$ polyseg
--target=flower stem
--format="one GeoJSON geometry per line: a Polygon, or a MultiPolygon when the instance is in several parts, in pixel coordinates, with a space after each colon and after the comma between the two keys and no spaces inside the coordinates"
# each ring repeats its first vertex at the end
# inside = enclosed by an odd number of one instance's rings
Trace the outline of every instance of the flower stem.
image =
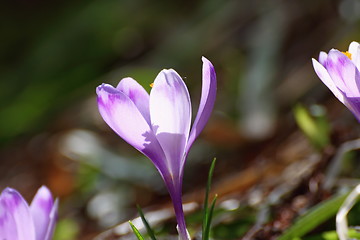
{"type": "Polygon", "coordinates": [[[190,240],[190,237],[186,227],[186,224],[183,210],[182,199],[182,188],[181,184],[175,186],[175,184],[167,184],[168,190],[170,194],[172,200],[176,218],[178,224],[177,228],[179,235],[179,239],[182,240],[190,240]]]}
{"type": "Polygon", "coordinates": [[[180,196],[180,201],[173,201],[173,204],[177,221],[178,224],[177,229],[181,240],[190,240],[189,234],[186,227],[186,223],[185,221],[184,214],[182,204],[181,194],[180,196]]]}

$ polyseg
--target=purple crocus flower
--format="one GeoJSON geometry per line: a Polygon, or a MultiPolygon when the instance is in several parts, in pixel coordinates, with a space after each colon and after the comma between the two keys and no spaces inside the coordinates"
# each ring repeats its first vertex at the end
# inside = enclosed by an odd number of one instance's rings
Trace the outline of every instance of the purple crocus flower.
{"type": "Polygon", "coordinates": [[[330,50],[328,54],[320,51],[319,60],[312,59],[314,69],[318,76],[323,82],[343,104],[349,108],[360,122],[360,76],[359,72],[360,68],[360,48],[358,42],[352,42],[349,46],[348,52],[341,52],[335,49],[330,50]]]}
{"type": "Polygon", "coordinates": [[[57,201],[54,202],[50,191],[44,186],[39,189],[30,206],[27,203],[17,191],[11,188],[7,188],[3,190],[0,196],[0,240],[51,240],[54,231],[57,215],[57,201]]]}
{"type": "Polygon", "coordinates": [[[103,84],[97,87],[98,103],[100,113],[107,124],[122,138],[150,159],[159,171],[164,181],[172,199],[178,224],[179,236],[184,240],[189,239],[186,227],[182,205],[182,182],[184,165],[189,151],[194,141],[203,129],[209,118],[213,108],[216,95],[216,76],[214,68],[210,61],[203,57],[203,68],[202,91],[199,109],[190,132],[191,120],[191,103],[188,90],[184,82],[177,72],[172,69],[161,71],[156,77],[149,95],[143,87],[132,78],[125,78],[120,81],[116,88],[107,84],[103,84]]]}

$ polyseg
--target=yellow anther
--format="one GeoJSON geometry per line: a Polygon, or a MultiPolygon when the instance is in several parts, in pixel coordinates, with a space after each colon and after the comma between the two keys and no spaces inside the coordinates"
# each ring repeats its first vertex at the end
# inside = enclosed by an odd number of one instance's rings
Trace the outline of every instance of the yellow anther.
{"type": "Polygon", "coordinates": [[[150,86],[152,88],[154,84],[155,83],[151,83],[150,86]]]}
{"type": "Polygon", "coordinates": [[[350,59],[352,59],[352,54],[347,51],[345,52],[341,52],[348,57],[350,59]]]}

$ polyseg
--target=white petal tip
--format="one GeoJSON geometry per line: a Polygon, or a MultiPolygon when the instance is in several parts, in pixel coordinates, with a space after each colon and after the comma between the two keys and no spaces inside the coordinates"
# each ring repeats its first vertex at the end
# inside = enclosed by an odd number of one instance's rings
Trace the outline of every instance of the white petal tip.
{"type": "Polygon", "coordinates": [[[212,64],[206,57],[202,56],[202,58],[201,58],[203,63],[205,64],[206,63],[211,65],[212,67],[212,64]]]}
{"type": "Polygon", "coordinates": [[[39,196],[47,198],[52,198],[52,195],[50,191],[47,187],[43,185],[44,186],[42,186],[38,189],[37,194],[39,194],[39,196]]]}
{"type": "Polygon", "coordinates": [[[320,65],[319,61],[314,58],[312,58],[312,62],[314,69],[319,63],[320,65]]]}

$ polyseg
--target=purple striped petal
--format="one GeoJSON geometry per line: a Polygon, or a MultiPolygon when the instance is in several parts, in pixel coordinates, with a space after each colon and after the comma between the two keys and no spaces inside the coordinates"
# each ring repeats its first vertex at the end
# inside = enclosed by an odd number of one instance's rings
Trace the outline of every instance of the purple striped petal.
{"type": "Polygon", "coordinates": [[[334,49],[329,52],[325,67],[329,73],[336,86],[348,97],[354,97],[359,96],[358,84],[360,84],[360,76],[359,72],[352,61],[344,54],[337,50],[334,49]]]}
{"type": "Polygon", "coordinates": [[[0,239],[9,239],[18,240],[16,224],[15,220],[11,214],[7,210],[7,206],[4,201],[3,202],[0,198],[0,239]]]}
{"type": "Polygon", "coordinates": [[[54,233],[56,223],[58,216],[58,199],[56,199],[51,210],[49,215],[49,219],[48,226],[46,234],[44,238],[44,240],[51,240],[54,233]]]}
{"type": "Polygon", "coordinates": [[[319,61],[321,65],[325,66],[326,62],[328,56],[327,53],[326,53],[322,51],[321,53],[320,51],[319,57],[319,61]]]}
{"type": "Polygon", "coordinates": [[[137,82],[134,79],[130,78],[123,78],[119,83],[116,88],[130,98],[136,106],[149,125],[150,125],[149,101],[149,95],[143,87],[137,82]]]}
{"type": "Polygon", "coordinates": [[[42,186],[38,191],[33,200],[30,206],[30,211],[34,222],[36,234],[36,240],[44,240],[49,228],[50,218],[51,211],[53,210],[54,202],[51,194],[49,190],[49,189],[44,186],[42,186]]]}
{"type": "Polygon", "coordinates": [[[337,87],[327,71],[319,62],[314,59],[312,59],[313,66],[315,71],[318,76],[322,81],[333,93],[343,104],[344,102],[344,96],[343,94],[337,87]]]}
{"type": "Polygon", "coordinates": [[[360,123],[360,97],[345,97],[344,102],[344,103],[355,116],[360,123]]]}
{"type": "Polygon", "coordinates": [[[121,137],[127,142],[152,160],[160,172],[163,173],[165,168],[164,154],[157,140],[148,123],[132,100],[126,95],[110,85],[106,84],[102,84],[97,89],[99,111],[105,122],[121,137]]]}
{"type": "Polygon", "coordinates": [[[137,149],[141,151],[144,149],[145,138],[144,134],[147,132],[151,132],[149,125],[145,119],[132,100],[128,96],[107,84],[103,84],[97,88],[98,100],[98,105],[100,113],[107,124],[121,137],[126,141],[137,149]]]}
{"type": "Polygon", "coordinates": [[[153,130],[165,154],[168,168],[175,179],[179,176],[180,164],[181,160],[184,156],[185,147],[189,134],[191,119],[191,105],[189,93],[184,82],[178,74],[173,69],[161,71],[156,78],[150,94],[150,113],[153,130]]]}
{"type": "Polygon", "coordinates": [[[203,65],[202,74],[202,90],[200,103],[198,111],[192,127],[186,149],[186,154],[188,153],[193,143],[205,126],[212,112],[215,103],[217,86],[216,75],[215,70],[212,64],[209,60],[202,56],[203,65]]]}
{"type": "Polygon", "coordinates": [[[19,193],[15,190],[10,188],[6,188],[1,194],[0,199],[2,210],[6,212],[5,214],[1,213],[1,217],[0,224],[2,229],[0,229],[0,239],[23,240],[35,240],[35,231],[32,217],[28,205],[19,193]],[[12,227],[16,225],[16,228],[12,227]],[[4,229],[8,227],[10,229],[4,229]],[[8,236],[12,236],[11,238],[8,236]],[[12,226],[10,225],[15,224],[12,226]]]}

